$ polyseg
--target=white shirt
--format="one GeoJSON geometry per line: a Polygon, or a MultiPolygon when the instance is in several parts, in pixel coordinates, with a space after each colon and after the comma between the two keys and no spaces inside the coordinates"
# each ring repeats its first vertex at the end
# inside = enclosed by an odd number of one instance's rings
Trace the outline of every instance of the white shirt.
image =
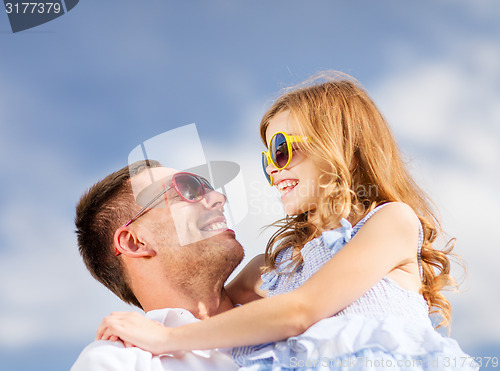
{"type": "MultiPolygon", "coordinates": [[[[136,347],[125,348],[121,342],[103,341],[95,341],[84,349],[70,371],[163,371],[170,370],[174,371],[195,370],[217,371],[234,370],[238,368],[231,358],[229,349],[203,350],[198,350],[186,352],[179,352],[174,355],[166,355],[154,356],[148,352],[136,347]]],[[[199,321],[188,310],[167,308],[147,312],[146,317],[164,324],[168,327],[175,327],[199,321]]]]}

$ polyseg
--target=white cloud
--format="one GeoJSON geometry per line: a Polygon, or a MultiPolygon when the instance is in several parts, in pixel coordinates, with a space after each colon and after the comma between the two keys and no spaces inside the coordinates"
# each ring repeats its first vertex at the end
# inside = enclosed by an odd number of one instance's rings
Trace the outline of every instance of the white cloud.
{"type": "Polygon", "coordinates": [[[392,76],[379,87],[376,93],[378,100],[393,124],[397,135],[404,129],[404,134],[418,141],[424,141],[438,144],[446,134],[448,129],[447,125],[449,121],[443,115],[449,115],[448,111],[442,109],[443,105],[448,106],[455,104],[458,92],[459,82],[455,80],[456,72],[438,65],[417,66],[414,70],[398,76],[392,76]]]}

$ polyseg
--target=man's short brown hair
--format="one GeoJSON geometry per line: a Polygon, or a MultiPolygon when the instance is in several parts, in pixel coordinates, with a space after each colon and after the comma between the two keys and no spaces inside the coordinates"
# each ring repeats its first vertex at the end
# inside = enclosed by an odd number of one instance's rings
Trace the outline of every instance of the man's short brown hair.
{"type": "Polygon", "coordinates": [[[162,165],[156,161],[145,160],[136,162],[109,175],[89,188],[81,198],[76,208],[75,224],[79,249],[85,264],[91,275],[128,304],[132,304],[142,309],[141,305],[129,286],[122,264],[122,260],[114,255],[113,241],[115,231],[129,220],[139,210],[135,202],[131,186],[130,177],[135,175],[151,167],[158,167],[162,165]]]}

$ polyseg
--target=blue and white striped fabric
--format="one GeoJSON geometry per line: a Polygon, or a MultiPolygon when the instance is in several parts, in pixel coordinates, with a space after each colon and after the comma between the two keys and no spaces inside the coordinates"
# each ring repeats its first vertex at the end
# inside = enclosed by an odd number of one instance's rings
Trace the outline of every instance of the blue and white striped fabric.
{"type": "MultiPolygon", "coordinates": [[[[469,363],[452,364],[451,359],[464,359],[468,356],[462,352],[456,341],[442,336],[434,330],[428,315],[429,309],[425,299],[418,293],[406,290],[387,277],[385,277],[357,300],[334,316],[323,320],[310,327],[305,333],[282,341],[260,345],[234,348],[232,354],[234,360],[245,370],[374,370],[390,368],[396,370],[428,370],[478,369],[471,358],[469,363]]],[[[277,269],[262,276],[264,283],[262,288],[268,290],[268,297],[292,291],[299,287],[325,264],[332,257],[345,246],[371,216],[387,204],[374,209],[353,227],[347,220],[343,219],[339,228],[325,232],[319,237],[305,244],[301,251],[303,261],[293,273],[294,266],[291,260],[293,251],[291,247],[281,251],[277,258],[277,269]]],[[[421,227],[418,244],[415,248],[421,274],[422,270],[420,257],[423,235],[421,227]]]]}

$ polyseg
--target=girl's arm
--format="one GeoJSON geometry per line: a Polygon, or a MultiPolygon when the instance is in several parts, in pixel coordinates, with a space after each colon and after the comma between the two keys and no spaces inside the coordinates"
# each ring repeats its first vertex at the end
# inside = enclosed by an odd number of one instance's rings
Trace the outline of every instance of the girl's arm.
{"type": "Polygon", "coordinates": [[[176,328],[161,327],[138,314],[124,313],[113,314],[103,320],[99,328],[97,337],[105,340],[114,335],[124,340],[156,354],[181,350],[204,349],[239,346],[276,341],[300,334],[319,320],[333,315],[355,301],[392,270],[416,257],[416,248],[418,241],[418,219],[410,207],[401,203],[391,203],[380,210],[368,220],[351,241],[299,288],[289,293],[255,301],[199,322],[176,328]]]}
{"type": "Polygon", "coordinates": [[[243,304],[266,297],[266,291],[259,288],[262,284],[261,273],[261,269],[264,265],[264,253],[253,258],[231,282],[225,286],[226,293],[228,294],[233,304],[243,304]]]}

